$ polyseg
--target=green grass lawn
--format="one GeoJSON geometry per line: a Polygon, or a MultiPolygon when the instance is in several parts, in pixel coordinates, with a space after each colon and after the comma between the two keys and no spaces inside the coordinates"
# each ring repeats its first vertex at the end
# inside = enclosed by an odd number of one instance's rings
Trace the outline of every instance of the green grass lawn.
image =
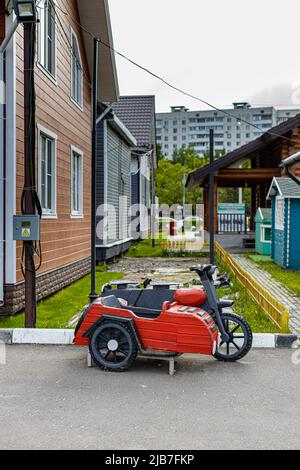
{"type": "MultiPolygon", "coordinates": [[[[38,303],[37,320],[37,328],[54,328],[52,329],[69,328],[68,323],[70,319],[83,310],[84,306],[89,302],[88,296],[90,292],[90,274],[75,283],[50,297],[38,303]]],[[[97,291],[100,292],[102,286],[111,280],[115,279],[119,279],[123,277],[123,273],[115,273],[103,272],[103,267],[98,267],[96,275],[97,285],[97,291]]],[[[0,328],[24,328],[24,313],[15,316],[6,318],[0,318],[0,328]]]]}
{"type": "Polygon", "coordinates": [[[226,265],[217,256],[217,263],[220,271],[223,272],[227,271],[233,284],[233,287],[229,289],[221,290],[218,293],[220,297],[226,295],[235,300],[234,311],[238,314],[242,315],[249,323],[254,333],[280,333],[280,328],[268,317],[264,311],[251,297],[246,290],[230,271],[226,265]]]}
{"type": "Polygon", "coordinates": [[[254,255],[246,255],[250,260],[254,262],[260,267],[269,273],[272,277],[280,282],[286,287],[292,291],[296,294],[300,296],[300,271],[296,271],[286,270],[282,268],[273,262],[270,257],[266,256],[254,255]]]}
{"type": "Polygon", "coordinates": [[[125,256],[128,257],[176,257],[180,258],[185,257],[207,257],[208,253],[204,251],[202,252],[188,252],[190,251],[182,252],[168,252],[164,250],[161,245],[162,239],[155,240],[155,247],[152,246],[152,241],[149,237],[147,239],[133,243],[129,250],[127,252],[125,256]]]}
{"type": "Polygon", "coordinates": [[[163,248],[162,250],[161,244],[161,240],[156,240],[155,243],[155,247],[152,246],[152,240],[148,238],[147,239],[140,241],[134,242],[129,249],[126,254],[127,257],[163,257],[164,255],[163,248]]]}

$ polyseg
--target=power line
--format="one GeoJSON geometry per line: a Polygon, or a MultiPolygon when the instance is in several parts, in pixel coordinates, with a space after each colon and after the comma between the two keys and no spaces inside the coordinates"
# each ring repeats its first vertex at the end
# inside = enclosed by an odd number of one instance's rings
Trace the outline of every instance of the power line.
{"type": "Polygon", "coordinates": [[[120,52],[110,45],[106,43],[101,39],[95,37],[93,33],[92,33],[81,25],[73,16],[58,5],[55,6],[66,16],[67,16],[75,23],[87,34],[92,38],[97,40],[104,46],[108,48],[115,53],[133,65],[142,70],[163,83],[170,88],[192,99],[196,100],[217,111],[231,118],[236,120],[237,122],[246,124],[258,130],[263,134],[268,134],[280,138],[284,140],[292,143],[299,144],[300,141],[289,138],[281,135],[277,133],[270,130],[266,131],[257,125],[246,120],[238,117],[229,112],[230,111],[223,110],[216,106],[203,99],[183,90],[176,86],[170,83],[162,77],[153,72],[149,69],[139,64],[135,61],[124,54],[120,52]]]}

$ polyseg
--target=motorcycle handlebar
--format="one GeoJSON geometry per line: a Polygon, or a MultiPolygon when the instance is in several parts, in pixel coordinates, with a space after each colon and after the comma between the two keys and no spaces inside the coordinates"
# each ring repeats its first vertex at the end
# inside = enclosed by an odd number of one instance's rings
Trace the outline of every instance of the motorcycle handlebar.
{"type": "Polygon", "coordinates": [[[201,277],[203,274],[207,273],[208,277],[212,277],[218,267],[211,265],[198,265],[196,266],[192,266],[190,269],[190,271],[195,272],[201,277]]]}

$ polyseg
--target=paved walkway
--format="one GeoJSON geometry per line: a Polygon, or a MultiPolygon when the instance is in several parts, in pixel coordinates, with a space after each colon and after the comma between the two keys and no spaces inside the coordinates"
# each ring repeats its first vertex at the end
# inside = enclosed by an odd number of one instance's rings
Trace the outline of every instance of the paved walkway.
{"type": "Polygon", "coordinates": [[[264,286],[264,288],[270,292],[275,298],[290,310],[290,326],[291,332],[300,335],[300,297],[298,297],[292,292],[286,288],[278,281],[273,278],[270,274],[242,255],[232,255],[236,262],[255,279],[264,286]]]}

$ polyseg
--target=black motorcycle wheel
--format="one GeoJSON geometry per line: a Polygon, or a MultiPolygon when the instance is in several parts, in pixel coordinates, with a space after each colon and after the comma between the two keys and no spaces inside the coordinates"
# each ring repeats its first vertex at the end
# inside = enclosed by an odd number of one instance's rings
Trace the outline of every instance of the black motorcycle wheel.
{"type": "Polygon", "coordinates": [[[95,330],[90,340],[89,349],[93,360],[98,366],[104,370],[120,372],[128,369],[132,364],[136,358],[137,354],[137,348],[134,336],[130,327],[125,324],[116,322],[104,322],[95,330]]]}
{"type": "Polygon", "coordinates": [[[217,360],[225,362],[234,362],[243,358],[250,350],[252,346],[253,338],[252,330],[247,322],[242,318],[234,314],[228,313],[223,313],[221,317],[226,331],[230,337],[228,343],[223,342],[221,338],[216,352],[214,356],[217,360]]]}

